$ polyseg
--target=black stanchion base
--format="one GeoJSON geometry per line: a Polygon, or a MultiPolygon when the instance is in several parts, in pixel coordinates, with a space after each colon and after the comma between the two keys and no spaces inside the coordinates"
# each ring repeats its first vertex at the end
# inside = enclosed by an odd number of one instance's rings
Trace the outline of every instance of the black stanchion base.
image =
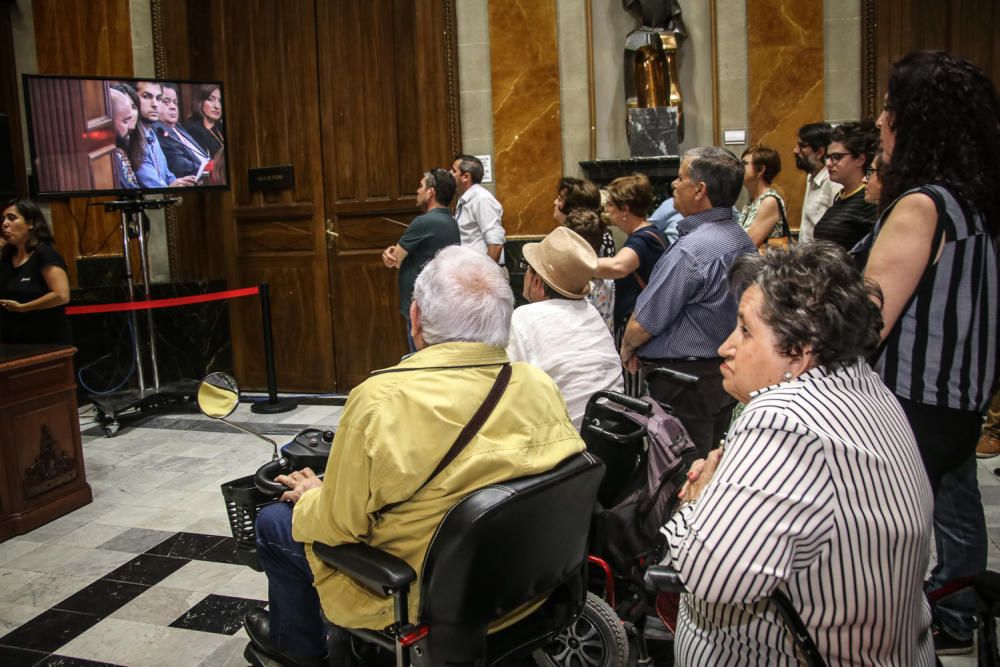
{"type": "Polygon", "coordinates": [[[278,399],[273,402],[268,400],[258,401],[253,403],[250,408],[253,413],[260,414],[274,414],[287,412],[293,410],[298,407],[298,403],[289,399],[278,399]]]}

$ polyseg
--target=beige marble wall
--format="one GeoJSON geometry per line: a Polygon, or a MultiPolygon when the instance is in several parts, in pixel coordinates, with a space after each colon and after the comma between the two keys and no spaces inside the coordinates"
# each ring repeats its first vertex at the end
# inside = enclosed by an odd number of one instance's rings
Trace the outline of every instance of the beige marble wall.
{"type": "Polygon", "coordinates": [[[800,219],[804,182],[802,174],[795,169],[792,157],[798,128],[824,116],[824,29],[822,4],[789,0],[755,0],[748,4],[747,18],[748,36],[750,142],[763,144],[777,150],[782,158],[782,171],[772,184],[785,197],[788,220],[794,229],[800,219]]]}
{"type": "Polygon", "coordinates": [[[562,175],[562,148],[560,118],[560,81],[558,60],[556,0],[546,0],[524,3],[514,0],[493,0],[489,3],[490,23],[490,51],[494,137],[494,174],[497,196],[504,208],[504,226],[508,235],[548,233],[555,224],[551,217],[553,188],[562,175]]]}
{"type": "MultiPolygon", "coordinates": [[[[456,12],[461,120],[462,152],[479,155],[493,155],[493,139],[492,87],[490,61],[488,0],[457,0],[456,12]]],[[[484,183],[485,187],[495,191],[494,183],[484,183]]]]}
{"type": "Polygon", "coordinates": [[[584,177],[578,162],[590,159],[591,130],[586,17],[586,8],[590,0],[557,0],[557,20],[560,87],[562,155],[563,171],[565,175],[584,177]]]}
{"type": "Polygon", "coordinates": [[[847,121],[859,119],[862,107],[861,96],[861,37],[862,33],[861,12],[861,0],[824,0],[824,80],[825,84],[824,117],[831,121],[847,121]]]}

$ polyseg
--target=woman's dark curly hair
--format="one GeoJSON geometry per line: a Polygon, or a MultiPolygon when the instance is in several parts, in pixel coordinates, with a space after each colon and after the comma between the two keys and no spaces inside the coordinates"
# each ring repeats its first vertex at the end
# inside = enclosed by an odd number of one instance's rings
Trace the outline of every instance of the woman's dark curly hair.
{"type": "Polygon", "coordinates": [[[864,279],[840,246],[828,241],[815,242],[793,246],[787,250],[773,249],[763,255],[753,254],[743,255],[734,261],[729,274],[730,285],[734,292],[741,293],[752,284],[758,285],[763,292],[762,319],[773,330],[778,342],[778,352],[786,356],[799,356],[805,348],[810,348],[819,365],[834,369],[853,363],[860,357],[870,357],[878,348],[883,321],[881,313],[882,292],[874,282],[864,279]]]}
{"type": "Polygon", "coordinates": [[[945,184],[966,209],[966,214],[980,212],[994,237],[1000,236],[1000,132],[1000,98],[992,81],[977,67],[967,60],[939,51],[926,51],[908,54],[893,65],[890,76],[885,109],[894,135],[894,146],[884,169],[882,207],[886,207],[908,189],[933,182],[945,184]]]}
{"type": "MultiPolygon", "coordinates": [[[[29,233],[26,249],[29,253],[42,243],[52,244],[54,240],[53,234],[40,207],[33,201],[26,199],[12,199],[5,203],[0,211],[5,211],[13,206],[24,219],[29,228],[29,233]]],[[[3,246],[3,255],[13,255],[16,251],[16,247],[10,244],[3,246]]]]}

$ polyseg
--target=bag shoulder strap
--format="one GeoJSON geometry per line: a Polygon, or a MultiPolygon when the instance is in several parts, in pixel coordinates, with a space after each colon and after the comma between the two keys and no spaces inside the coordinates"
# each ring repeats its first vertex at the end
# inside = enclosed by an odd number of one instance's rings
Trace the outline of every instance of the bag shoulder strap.
{"type": "MultiPolygon", "coordinates": [[[[657,234],[648,228],[645,228],[639,231],[644,237],[651,238],[665,251],[667,247],[660,235],[657,234]]],[[[639,274],[638,269],[631,274],[639,285],[640,290],[644,290],[647,283],[639,274]]]]}
{"type": "Polygon", "coordinates": [[[490,391],[479,408],[462,430],[448,451],[425,481],[414,492],[408,499],[385,505],[375,513],[378,518],[410,499],[418,493],[453,461],[464,449],[478,432],[495,409],[509,382],[512,375],[512,368],[510,363],[504,363],[490,391]]]}
{"type": "Polygon", "coordinates": [[[783,227],[783,237],[791,240],[790,231],[784,206],[782,198],[779,196],[777,192],[772,191],[765,194],[765,197],[773,197],[776,201],[779,211],[780,220],[783,227]]]}

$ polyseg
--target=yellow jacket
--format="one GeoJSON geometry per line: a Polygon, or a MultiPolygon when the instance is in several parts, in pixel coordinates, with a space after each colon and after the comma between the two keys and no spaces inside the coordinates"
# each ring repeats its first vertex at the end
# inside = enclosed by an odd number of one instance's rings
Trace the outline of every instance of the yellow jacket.
{"type": "MultiPolygon", "coordinates": [[[[339,626],[381,629],[393,623],[392,601],[373,594],[314,557],[309,543],[317,541],[329,544],[365,543],[401,557],[419,574],[432,535],[445,513],[468,493],[487,485],[547,470],[585,446],[569,420],[565,404],[554,383],[543,371],[524,363],[514,363],[510,383],[489,420],[455,460],[414,496],[486,397],[507,355],[503,349],[476,343],[447,343],[426,347],[394,367],[373,375],[350,394],[338,427],[322,488],[307,491],[294,506],[293,539],[304,543],[326,618],[339,626]],[[374,515],[383,505],[407,501],[376,520],[374,515]]],[[[417,620],[420,578],[411,587],[410,620],[417,620]]]]}

